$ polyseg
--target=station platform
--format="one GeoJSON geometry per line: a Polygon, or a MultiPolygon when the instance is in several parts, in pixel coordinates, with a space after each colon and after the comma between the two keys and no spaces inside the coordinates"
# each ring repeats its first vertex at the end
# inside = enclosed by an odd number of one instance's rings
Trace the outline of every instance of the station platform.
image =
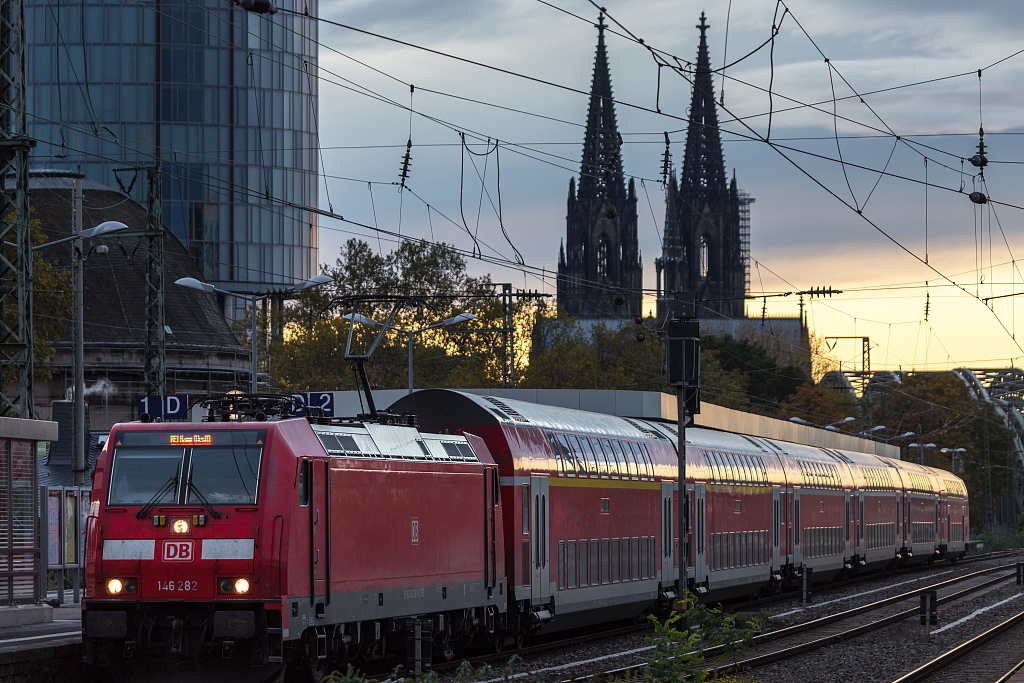
{"type": "Polygon", "coordinates": [[[69,672],[77,672],[81,666],[81,606],[72,604],[54,608],[47,605],[36,605],[30,607],[47,609],[4,608],[0,613],[0,627],[0,682],[23,680],[61,680],[69,672]]]}

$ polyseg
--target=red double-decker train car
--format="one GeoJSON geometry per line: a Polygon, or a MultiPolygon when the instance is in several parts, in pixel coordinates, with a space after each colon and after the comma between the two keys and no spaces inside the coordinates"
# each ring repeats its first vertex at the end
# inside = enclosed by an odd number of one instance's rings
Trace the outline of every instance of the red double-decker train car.
{"type": "MultiPolygon", "coordinates": [[[[448,658],[474,642],[499,649],[542,629],[550,631],[632,618],[666,609],[675,597],[679,563],[676,426],[455,391],[427,390],[410,394],[376,419],[345,420],[268,414],[265,398],[226,398],[204,423],[129,423],[115,426],[97,463],[88,536],[88,585],[83,607],[85,659],[137,677],[173,681],[173,673],[216,672],[219,679],[256,681],[292,673],[313,682],[348,661],[361,661],[418,648],[425,658],[448,658]]],[[[948,472],[868,454],[831,450],[706,429],[688,429],[686,447],[689,520],[684,538],[687,587],[707,601],[777,591],[811,572],[816,581],[892,564],[957,558],[964,553],[970,513],[963,481],[948,472]]]]}

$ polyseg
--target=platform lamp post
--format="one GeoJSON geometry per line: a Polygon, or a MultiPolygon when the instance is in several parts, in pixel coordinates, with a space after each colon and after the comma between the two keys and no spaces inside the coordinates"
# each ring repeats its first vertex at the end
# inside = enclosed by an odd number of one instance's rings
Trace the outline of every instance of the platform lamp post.
{"type": "MultiPolygon", "coordinates": [[[[918,451],[919,460],[919,464],[924,464],[924,449],[933,449],[937,447],[935,443],[912,443],[908,445],[908,449],[912,449],[916,448],[918,451]]],[[[945,452],[946,448],[942,450],[945,452]]]]}
{"type": "MultiPolygon", "coordinates": [[[[465,312],[425,327],[413,330],[407,330],[395,327],[389,327],[394,331],[403,333],[407,335],[408,360],[408,393],[412,394],[414,385],[413,376],[413,336],[429,330],[477,319],[475,314],[465,312]]],[[[342,315],[344,319],[370,325],[383,326],[379,322],[357,313],[342,315]]]]}
{"type": "Polygon", "coordinates": [[[820,425],[795,416],[788,419],[793,423],[802,425],[815,427],[834,432],[842,432],[836,426],[836,425],[848,423],[853,421],[857,418],[851,417],[847,417],[832,423],[825,425],[820,425]]]}
{"type": "MultiPolygon", "coordinates": [[[[81,240],[93,239],[106,234],[129,229],[126,224],[116,221],[108,221],[89,229],[82,229],[82,215],[80,201],[75,203],[73,234],[68,237],[32,247],[32,251],[70,242],[79,242],[73,246],[75,298],[74,359],[74,406],[75,412],[73,442],[73,473],[75,485],[83,485],[85,481],[86,462],[84,355],[84,261],[92,251],[105,254],[109,248],[105,245],[97,245],[87,254],[82,247],[81,240]]],[[[81,178],[75,178],[75,198],[81,197],[81,178]]]]}
{"type": "MultiPolygon", "coordinates": [[[[266,301],[271,293],[248,295],[232,292],[220,289],[211,284],[200,281],[195,278],[185,277],[174,281],[177,285],[209,293],[217,293],[241,299],[250,302],[251,308],[251,373],[250,394],[258,394],[257,351],[257,341],[258,337],[256,307],[258,301],[266,301]]],[[[327,275],[318,275],[294,286],[292,292],[297,293],[309,288],[322,285],[333,280],[327,275]]]]}
{"type": "Polygon", "coordinates": [[[695,319],[693,299],[688,297],[673,301],[675,317],[666,321],[668,383],[677,389],[678,495],[678,525],[679,545],[678,549],[679,571],[677,586],[677,600],[682,602],[687,586],[687,570],[688,550],[687,543],[689,504],[686,488],[686,423],[700,410],[700,357],[699,322],[695,319]]]}
{"type": "MultiPolygon", "coordinates": [[[[955,475],[956,473],[956,456],[959,454],[963,454],[967,452],[967,449],[963,448],[942,448],[939,452],[944,454],[949,452],[951,459],[951,465],[950,472],[955,475]]],[[[933,447],[934,447],[934,444],[928,444],[933,447]]]]}

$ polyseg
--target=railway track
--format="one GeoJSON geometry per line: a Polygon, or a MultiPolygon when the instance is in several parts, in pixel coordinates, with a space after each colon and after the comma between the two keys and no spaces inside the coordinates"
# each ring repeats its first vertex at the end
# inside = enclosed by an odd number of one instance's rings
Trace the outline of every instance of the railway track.
{"type": "MultiPolygon", "coordinates": [[[[753,638],[753,649],[735,661],[720,659],[724,647],[706,648],[705,653],[705,668],[735,672],[775,663],[876,631],[919,614],[918,606],[876,618],[873,613],[915,598],[924,590],[936,590],[944,593],[936,600],[939,606],[956,601],[1014,578],[1015,565],[1001,565],[922,587],[859,607],[760,635],[753,638]],[[951,594],[947,590],[959,584],[969,584],[951,594]]],[[[635,675],[645,667],[647,663],[639,663],[585,676],[573,677],[572,681],[611,679],[635,675]]]]}
{"type": "MultiPolygon", "coordinates": [[[[647,623],[574,635],[566,638],[554,638],[550,640],[504,651],[457,659],[450,663],[435,662],[432,668],[439,673],[453,672],[464,660],[475,666],[486,664],[498,666],[504,665],[512,654],[528,657],[626,635],[653,631],[647,623]]],[[[1009,564],[983,570],[916,589],[860,607],[763,634],[754,639],[757,646],[794,636],[880,609],[907,600],[914,599],[922,590],[937,589],[989,574],[1012,570],[1015,565],[1009,564]]],[[[815,594],[819,597],[824,593],[872,580],[895,577],[934,569],[937,565],[920,565],[911,567],[875,573],[816,587],[815,594]]],[[[732,611],[745,611],[751,608],[793,599],[793,592],[763,599],[726,605],[725,609],[732,611]]],[[[959,560],[957,566],[1021,555],[1021,549],[980,554],[959,560]]],[[[956,597],[961,597],[1003,581],[1010,577],[999,577],[980,586],[965,591],[956,597]]],[[[643,665],[618,668],[605,674],[619,675],[640,670],[643,665]]],[[[902,614],[898,619],[904,619],[917,612],[915,608],[902,614]]],[[[716,649],[708,649],[705,654],[709,659],[715,656],[716,649]]],[[[827,646],[830,642],[822,642],[819,647],[827,646]]],[[[796,656],[800,652],[795,652],[789,656],[796,656]]]]}
{"type": "Polygon", "coordinates": [[[1024,636],[1024,610],[980,634],[969,639],[897,679],[895,683],[1007,683],[1016,676],[1024,665],[1024,661],[1020,661],[1022,640],[1024,636]]]}
{"type": "MultiPolygon", "coordinates": [[[[867,580],[899,576],[917,573],[935,568],[938,564],[922,564],[867,574],[814,587],[815,595],[859,584],[867,580]]],[[[748,601],[726,605],[725,608],[731,611],[743,611],[789,600],[799,593],[797,588],[784,593],[748,601]]],[[[997,559],[1019,556],[1024,552],[1021,548],[1016,550],[996,551],[963,558],[957,561],[955,566],[959,566],[997,559]]]]}

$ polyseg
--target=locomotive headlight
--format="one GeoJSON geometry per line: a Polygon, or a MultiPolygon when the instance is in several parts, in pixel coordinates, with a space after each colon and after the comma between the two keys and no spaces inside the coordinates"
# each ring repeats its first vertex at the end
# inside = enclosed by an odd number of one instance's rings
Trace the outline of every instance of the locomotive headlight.
{"type": "Polygon", "coordinates": [[[178,519],[173,522],[172,529],[172,533],[179,534],[187,534],[190,529],[189,521],[185,519],[178,519]]]}
{"type": "Polygon", "coordinates": [[[107,580],[105,585],[107,593],[111,595],[117,595],[126,594],[133,595],[138,592],[138,581],[134,578],[114,578],[107,580]]]}
{"type": "Polygon", "coordinates": [[[219,592],[223,594],[247,594],[250,590],[250,581],[246,578],[238,578],[233,577],[229,578],[222,578],[219,582],[219,592]]]}

